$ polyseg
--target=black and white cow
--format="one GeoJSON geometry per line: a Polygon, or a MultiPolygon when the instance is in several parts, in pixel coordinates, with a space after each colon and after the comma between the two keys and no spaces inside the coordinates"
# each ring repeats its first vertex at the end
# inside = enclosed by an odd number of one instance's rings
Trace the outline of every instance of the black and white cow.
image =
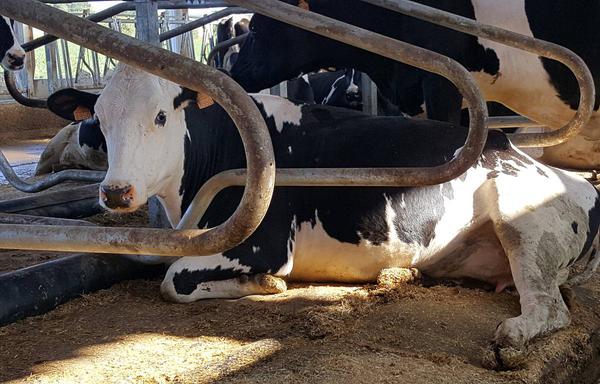
{"type": "Polygon", "coordinates": [[[288,98],[292,100],[333,106],[358,110],[362,110],[362,94],[360,89],[362,73],[353,69],[346,69],[330,72],[326,71],[304,75],[288,82],[288,98]]]}
{"type": "MultiPolygon", "coordinates": [[[[182,257],[171,265],[160,288],[165,299],[184,303],[207,298],[236,298],[253,294],[268,294],[285,290],[284,280],[358,283],[375,281],[382,270],[394,267],[415,267],[434,277],[475,278],[495,285],[497,292],[514,285],[520,294],[521,316],[505,320],[496,331],[497,347],[520,347],[533,337],[569,325],[569,313],[558,288],[568,282],[569,267],[577,260],[589,258],[587,277],[598,267],[598,227],[600,223],[600,198],[595,188],[579,176],[540,164],[512,146],[503,133],[491,131],[482,158],[461,177],[439,186],[395,188],[291,187],[276,188],[268,213],[258,228],[241,246],[209,257],[182,257]]],[[[119,68],[96,102],[96,114],[106,139],[110,167],[101,187],[101,205],[117,212],[135,211],[151,196],[158,195],[175,227],[201,185],[220,171],[245,167],[244,151],[237,130],[225,111],[216,104],[199,110],[195,93],[167,81],[128,67],[119,68]]],[[[466,128],[439,122],[398,117],[371,117],[352,110],[316,105],[299,105],[273,95],[254,95],[254,99],[269,128],[278,167],[397,167],[436,166],[449,160],[461,149],[467,134],[466,128]]],[[[242,188],[226,188],[215,199],[198,226],[211,227],[220,224],[232,214],[241,198],[242,188]]]]}
{"type": "MultiPolygon", "coordinates": [[[[573,115],[579,99],[578,87],[573,75],[561,64],[492,42],[437,26],[356,0],[301,0],[300,5],[314,11],[397,39],[442,53],[457,60],[474,74],[486,98],[505,105],[516,112],[554,128],[564,125],[573,115]]],[[[353,67],[368,74],[378,86],[382,94],[404,112],[412,115],[420,113],[422,103],[426,102],[428,118],[459,123],[462,99],[454,87],[445,79],[344,44],[305,31],[257,14],[251,19],[250,32],[231,71],[234,78],[247,90],[253,92],[269,87],[284,80],[325,67],[353,67]]],[[[596,85],[600,83],[600,36],[596,31],[600,18],[600,2],[593,0],[572,1],[518,0],[493,1],[485,0],[417,0],[418,2],[496,26],[563,45],[581,56],[592,71],[596,85]]],[[[596,112],[582,134],[567,143],[545,149],[542,160],[553,165],[583,169],[600,167],[600,113],[596,112]]],[[[299,0],[281,0],[294,5],[299,5],[299,0]]],[[[597,92],[597,112],[600,92],[597,92]]]]}
{"type": "MultiPolygon", "coordinates": [[[[242,35],[249,32],[249,19],[243,18],[234,23],[233,17],[232,17],[220,22],[217,26],[217,44],[242,35]]],[[[225,50],[218,52],[216,58],[215,57],[217,67],[224,69],[228,72],[235,63],[240,49],[239,45],[235,45],[225,50]]]]}
{"type": "Polygon", "coordinates": [[[54,93],[48,99],[47,104],[50,111],[67,120],[73,121],[73,123],[61,129],[57,135],[52,138],[41,155],[36,170],[36,175],[40,175],[60,171],[66,169],[76,169],[107,170],[106,144],[97,119],[93,118],[94,112],[94,105],[98,96],[67,87],[54,93]]]}
{"type": "Polygon", "coordinates": [[[0,65],[6,70],[15,71],[23,68],[25,59],[25,53],[15,36],[13,28],[14,22],[8,18],[0,15],[0,65]]]}

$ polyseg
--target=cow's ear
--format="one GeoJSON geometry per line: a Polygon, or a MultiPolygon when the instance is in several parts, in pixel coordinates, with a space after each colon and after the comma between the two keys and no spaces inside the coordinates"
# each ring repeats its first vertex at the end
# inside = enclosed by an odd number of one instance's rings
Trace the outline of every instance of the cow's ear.
{"type": "Polygon", "coordinates": [[[198,107],[202,109],[206,108],[214,104],[214,100],[207,94],[194,91],[187,88],[182,88],[181,94],[176,97],[174,101],[174,109],[177,109],[181,107],[185,108],[187,106],[191,103],[197,103],[198,107]]]}
{"type": "Polygon", "coordinates": [[[71,88],[66,88],[51,94],[47,101],[48,108],[57,115],[67,120],[74,121],[79,121],[91,118],[94,114],[94,107],[99,95],[81,91],[71,88]]]}
{"type": "Polygon", "coordinates": [[[309,3],[308,0],[299,0],[298,4],[298,8],[299,7],[305,10],[309,11],[310,9],[309,3]]]}

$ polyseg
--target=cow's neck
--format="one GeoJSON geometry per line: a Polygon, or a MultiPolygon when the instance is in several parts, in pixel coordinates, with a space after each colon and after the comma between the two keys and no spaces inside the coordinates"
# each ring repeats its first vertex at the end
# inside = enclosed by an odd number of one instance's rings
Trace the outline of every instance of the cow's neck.
{"type": "Polygon", "coordinates": [[[195,105],[186,108],[186,119],[188,135],[185,139],[183,174],[178,192],[180,196],[180,213],[185,211],[202,185],[212,177],[221,172],[229,169],[242,168],[246,166],[245,156],[242,143],[237,130],[230,118],[222,108],[216,104],[200,111],[195,105]]]}

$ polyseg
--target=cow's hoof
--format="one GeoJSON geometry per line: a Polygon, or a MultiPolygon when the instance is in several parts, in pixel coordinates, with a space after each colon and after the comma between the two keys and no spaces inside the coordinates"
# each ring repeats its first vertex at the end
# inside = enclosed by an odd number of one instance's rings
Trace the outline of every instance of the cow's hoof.
{"type": "Polygon", "coordinates": [[[487,369],[499,371],[516,370],[523,368],[527,358],[527,353],[525,348],[520,349],[510,346],[502,347],[492,342],[492,345],[484,351],[482,359],[482,366],[487,369]]]}
{"type": "Polygon", "coordinates": [[[284,292],[287,290],[287,286],[286,282],[282,279],[268,274],[257,274],[252,277],[254,281],[260,288],[260,290],[266,294],[275,294],[284,292]]]}
{"type": "Polygon", "coordinates": [[[381,270],[378,276],[377,281],[378,286],[385,288],[392,288],[414,282],[418,280],[421,276],[419,271],[415,268],[389,268],[381,270]]]}

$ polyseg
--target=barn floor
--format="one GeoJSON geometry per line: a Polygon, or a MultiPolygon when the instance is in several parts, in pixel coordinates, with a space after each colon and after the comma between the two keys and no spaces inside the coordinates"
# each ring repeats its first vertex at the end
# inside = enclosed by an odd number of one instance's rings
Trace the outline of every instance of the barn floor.
{"type": "Polygon", "coordinates": [[[213,300],[184,305],[165,303],[159,298],[159,281],[132,281],[74,300],[45,315],[27,319],[0,329],[0,381],[8,383],[338,383],[593,383],[598,364],[593,362],[600,350],[597,332],[600,328],[600,277],[578,290],[578,303],[573,310],[573,326],[533,343],[527,364],[522,370],[508,372],[496,372],[482,368],[482,354],[500,320],[519,314],[518,297],[510,293],[494,294],[475,288],[406,285],[392,289],[383,289],[372,286],[293,286],[285,293],[268,297],[251,297],[235,301],[213,300]]]}
{"type": "MultiPolygon", "coordinates": [[[[9,383],[395,383],[425,384],[434,383],[595,383],[600,371],[600,276],[596,276],[589,284],[577,290],[578,302],[572,311],[573,323],[569,328],[534,342],[525,366],[518,371],[496,372],[482,367],[484,352],[498,322],[519,314],[518,297],[513,293],[496,294],[477,288],[438,285],[427,288],[419,285],[405,285],[391,290],[370,286],[293,286],[285,293],[267,297],[251,297],[235,301],[213,300],[184,305],[165,303],[159,297],[159,281],[131,281],[72,301],[45,315],[26,319],[0,329],[0,382],[9,383]]],[[[45,252],[0,251],[0,273],[39,263],[63,255],[45,252]]],[[[102,214],[88,219],[100,225],[145,225],[148,213],[143,211],[129,216],[102,214]]],[[[0,185],[0,200],[24,196],[7,185],[0,185]]],[[[23,164],[28,164],[30,156],[36,157],[36,148],[22,147],[23,164]]],[[[74,184],[69,183],[51,189],[71,188],[74,184]]]]}

